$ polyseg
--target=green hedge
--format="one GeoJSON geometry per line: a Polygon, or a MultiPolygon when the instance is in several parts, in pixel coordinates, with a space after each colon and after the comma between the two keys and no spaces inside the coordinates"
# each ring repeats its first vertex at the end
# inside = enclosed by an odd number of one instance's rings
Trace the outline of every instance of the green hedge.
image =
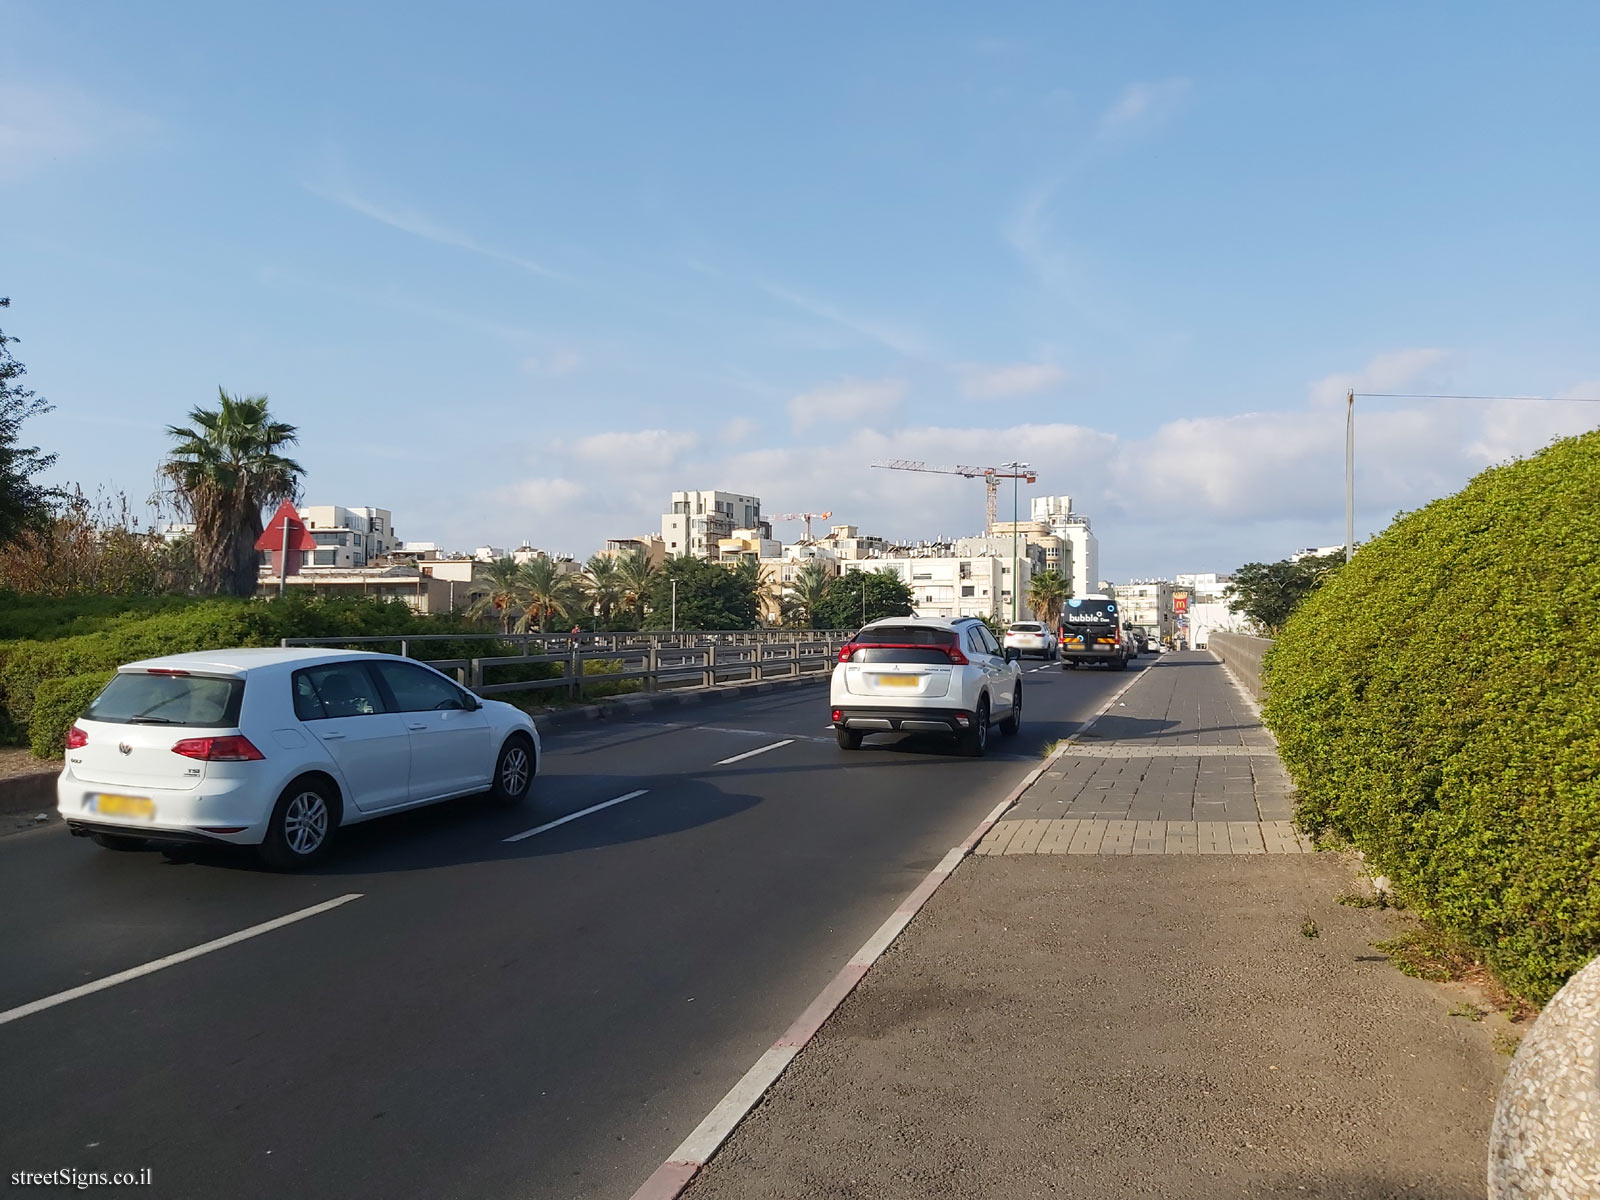
{"type": "MultiPolygon", "coordinates": [[[[283,637],[331,637],[394,636],[395,643],[367,647],[398,651],[400,638],[407,635],[480,632],[479,626],[459,616],[419,616],[402,602],[333,597],[284,599],[205,599],[139,616],[137,609],[113,615],[111,603],[97,616],[104,626],[91,632],[0,643],[0,709],[9,738],[57,752],[60,744],[51,730],[33,731],[36,707],[47,694],[45,684],[97,674],[103,677],[124,663],[162,655],[241,646],[276,645],[283,637]]],[[[411,647],[416,657],[438,659],[512,653],[492,643],[444,642],[419,643],[411,647]]],[[[58,627],[41,628],[50,636],[86,618],[68,606],[58,627]]],[[[549,671],[549,667],[506,668],[508,674],[549,671]]]]}
{"type": "Polygon", "coordinates": [[[28,730],[30,747],[36,756],[42,758],[59,757],[63,752],[68,729],[112,678],[114,671],[100,671],[44,681],[37,687],[28,730]]]}
{"type": "Polygon", "coordinates": [[[1482,473],[1461,492],[1400,518],[1294,613],[1266,662],[1266,717],[1299,790],[1297,819],[1310,832],[1332,831],[1360,848],[1418,914],[1476,948],[1515,994],[1540,1002],[1600,950],[1600,542],[1600,431],[1557,443],[1532,458],[1482,473]]]}

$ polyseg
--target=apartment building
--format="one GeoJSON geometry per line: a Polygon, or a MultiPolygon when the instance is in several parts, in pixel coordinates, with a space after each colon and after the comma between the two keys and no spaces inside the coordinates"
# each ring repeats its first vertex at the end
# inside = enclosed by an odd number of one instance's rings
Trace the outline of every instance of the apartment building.
{"type": "Polygon", "coordinates": [[[318,545],[304,565],[313,567],[362,568],[403,545],[394,533],[391,510],[374,507],[348,507],[331,505],[301,507],[299,515],[318,545]]]}
{"type": "Polygon", "coordinates": [[[1210,603],[1223,601],[1233,580],[1232,574],[1207,573],[1180,573],[1174,576],[1174,588],[1187,590],[1191,598],[1191,603],[1210,603]]]}
{"type": "Polygon", "coordinates": [[[756,497],[717,491],[682,491],[671,493],[671,510],[662,516],[661,533],[667,557],[688,554],[711,562],[717,558],[719,539],[733,536],[735,529],[761,529],[763,538],[771,538],[771,526],[761,518],[760,500],[756,497]]]}
{"type": "Polygon", "coordinates": [[[827,535],[817,540],[829,549],[838,560],[845,561],[859,561],[889,553],[890,547],[886,540],[880,537],[861,534],[855,525],[838,525],[831,527],[827,535]]]}
{"type": "Polygon", "coordinates": [[[1111,586],[1110,593],[1117,601],[1124,623],[1167,637],[1175,634],[1177,623],[1173,600],[1174,584],[1169,580],[1152,579],[1111,586]]]}
{"type": "Polygon", "coordinates": [[[830,577],[838,575],[841,569],[840,562],[832,550],[820,541],[783,546],[776,555],[760,558],[762,586],[760,600],[763,623],[776,624],[781,621],[784,601],[792,594],[797,577],[808,564],[819,563],[830,577]]]}
{"type": "Polygon", "coordinates": [[[596,553],[602,556],[618,559],[627,558],[641,552],[652,566],[661,566],[666,559],[666,543],[660,535],[652,533],[630,538],[615,538],[607,539],[602,549],[596,553]]]}
{"type": "MultiPolygon", "coordinates": [[[[1012,560],[1008,543],[1006,554],[957,552],[944,556],[882,557],[860,564],[863,568],[875,570],[892,569],[909,586],[915,613],[923,617],[996,616],[1010,621],[1013,610],[1012,560]]],[[[1016,611],[1024,619],[1032,615],[1027,605],[1027,587],[1033,571],[1032,560],[1024,554],[1018,562],[1018,602],[1016,611]]],[[[959,547],[965,542],[983,543],[994,539],[963,539],[955,544],[959,547]]]]}
{"type": "Polygon", "coordinates": [[[783,550],[782,543],[770,537],[770,525],[756,528],[738,528],[733,530],[730,536],[717,539],[715,561],[726,563],[737,563],[747,559],[760,560],[777,558],[783,550]]]}

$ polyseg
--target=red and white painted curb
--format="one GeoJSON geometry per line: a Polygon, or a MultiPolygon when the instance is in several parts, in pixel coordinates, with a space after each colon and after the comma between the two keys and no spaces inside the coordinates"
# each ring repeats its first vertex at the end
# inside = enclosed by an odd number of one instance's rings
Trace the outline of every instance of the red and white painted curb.
{"type": "Polygon", "coordinates": [[[1067,738],[988,813],[958,846],[954,846],[814,999],[780,1038],[767,1050],[678,1147],[633,1194],[632,1200],[675,1200],[818,1031],[915,916],[1005,812],[1142,677],[1142,671],[1125,682],[1078,732],[1067,738]]]}

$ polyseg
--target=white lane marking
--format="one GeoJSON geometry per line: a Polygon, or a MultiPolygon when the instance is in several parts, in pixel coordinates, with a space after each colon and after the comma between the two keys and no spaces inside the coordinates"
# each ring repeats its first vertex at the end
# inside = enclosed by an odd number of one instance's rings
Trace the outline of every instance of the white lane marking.
{"type": "Polygon", "coordinates": [[[565,816],[503,839],[507,843],[514,843],[550,830],[590,814],[646,794],[649,789],[638,789],[565,816]]]}
{"type": "Polygon", "coordinates": [[[0,1013],[0,1025],[8,1023],[81,997],[95,993],[161,970],[325,912],[361,897],[362,893],[351,893],[274,919],[202,944],[5,1011],[0,1013]]]}
{"type": "Polygon", "coordinates": [[[794,739],[785,739],[774,743],[720,760],[715,765],[725,765],[735,763],[793,743],[794,739]]]}

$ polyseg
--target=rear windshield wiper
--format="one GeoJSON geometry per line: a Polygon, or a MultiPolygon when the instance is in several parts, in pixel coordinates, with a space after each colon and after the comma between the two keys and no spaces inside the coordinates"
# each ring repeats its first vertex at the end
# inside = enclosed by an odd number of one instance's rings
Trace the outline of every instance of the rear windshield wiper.
{"type": "Polygon", "coordinates": [[[135,715],[124,719],[123,723],[138,724],[173,724],[178,723],[168,718],[139,715],[135,715]]]}

